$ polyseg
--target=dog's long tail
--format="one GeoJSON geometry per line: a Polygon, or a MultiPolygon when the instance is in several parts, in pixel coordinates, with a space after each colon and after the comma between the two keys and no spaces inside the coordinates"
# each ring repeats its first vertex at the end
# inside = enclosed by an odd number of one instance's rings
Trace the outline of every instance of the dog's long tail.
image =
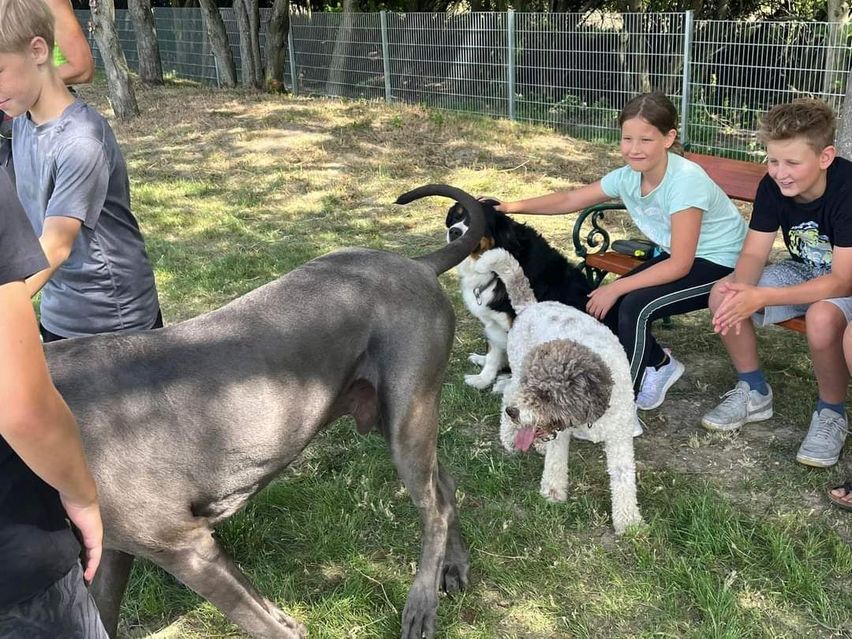
{"type": "Polygon", "coordinates": [[[485,252],[476,262],[474,267],[477,272],[484,273],[494,272],[504,283],[513,308],[518,315],[527,307],[537,303],[533,290],[519,263],[509,252],[501,248],[496,248],[485,252]]]}
{"type": "Polygon", "coordinates": [[[435,252],[414,259],[428,265],[439,275],[459,264],[476,249],[484,233],[485,227],[484,213],[481,204],[478,200],[461,189],[443,184],[429,184],[417,188],[401,195],[396,200],[396,204],[405,204],[429,196],[438,195],[453,199],[462,205],[468,213],[470,218],[468,230],[460,237],[435,252]]]}

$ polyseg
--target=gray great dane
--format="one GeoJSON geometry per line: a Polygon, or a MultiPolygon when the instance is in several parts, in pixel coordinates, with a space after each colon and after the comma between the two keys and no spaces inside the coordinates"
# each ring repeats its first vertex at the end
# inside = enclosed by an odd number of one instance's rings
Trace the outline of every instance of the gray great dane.
{"type": "Polygon", "coordinates": [[[377,250],[343,249],[316,259],[210,313],[159,330],[132,334],[108,334],[47,344],[48,363],[56,385],[78,419],[88,460],[98,485],[105,530],[105,556],[92,588],[106,627],[114,638],[119,610],[134,556],[149,558],[213,604],[245,632],[256,638],[294,639],[306,636],[306,628],[259,594],[214,538],[213,527],[232,515],[299,455],[319,430],[344,415],[352,415],[361,434],[375,428],[386,438],[391,457],[422,518],[422,545],[419,566],[402,615],[402,638],[419,639],[434,635],[439,588],[452,593],[468,585],[469,556],[458,528],[453,479],[439,466],[436,452],[440,393],[454,334],[454,313],[435,276],[459,264],[477,245],[485,227],[480,203],[461,190],[443,185],[427,185],[402,195],[396,202],[404,204],[431,194],[455,198],[473,214],[471,228],[459,240],[416,260],[377,250]]]}

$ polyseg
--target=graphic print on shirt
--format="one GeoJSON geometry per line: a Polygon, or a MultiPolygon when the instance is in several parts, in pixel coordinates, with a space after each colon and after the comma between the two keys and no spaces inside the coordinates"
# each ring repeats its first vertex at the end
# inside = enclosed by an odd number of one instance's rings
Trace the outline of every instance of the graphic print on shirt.
{"type": "Polygon", "coordinates": [[[805,263],[809,265],[821,274],[827,274],[831,271],[832,259],[832,246],[827,236],[819,233],[818,223],[812,221],[808,221],[790,228],[789,233],[789,249],[792,255],[799,258],[805,263]]]}

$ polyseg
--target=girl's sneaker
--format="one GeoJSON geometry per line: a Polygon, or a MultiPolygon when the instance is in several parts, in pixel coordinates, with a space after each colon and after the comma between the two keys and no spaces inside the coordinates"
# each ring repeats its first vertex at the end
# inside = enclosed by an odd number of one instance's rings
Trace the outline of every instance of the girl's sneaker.
{"type": "Polygon", "coordinates": [[[657,369],[650,366],[646,367],[641,387],[636,399],[636,406],[642,410],[652,410],[657,408],[663,403],[667,391],[682,375],[684,371],[684,365],[674,358],[669,349],[664,349],[669,357],[669,363],[657,369]]]}

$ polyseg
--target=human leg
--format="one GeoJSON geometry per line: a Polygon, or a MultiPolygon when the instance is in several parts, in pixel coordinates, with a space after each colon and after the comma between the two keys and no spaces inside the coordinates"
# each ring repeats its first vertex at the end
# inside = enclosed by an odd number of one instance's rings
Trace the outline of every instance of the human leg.
{"type": "Polygon", "coordinates": [[[818,384],[818,402],[810,423],[808,431],[796,455],[797,461],[805,465],[820,467],[827,467],[836,463],[842,451],[848,431],[848,422],[843,404],[845,399],[849,375],[843,348],[845,332],[852,318],[852,298],[839,298],[813,303],[806,314],[808,342],[818,384]]]}
{"type": "MultiPolygon", "coordinates": [[[[616,332],[631,362],[631,374],[637,394],[643,389],[643,380],[650,373],[651,390],[643,394],[643,406],[653,408],[661,404],[667,390],[683,371],[683,367],[659,346],[649,328],[654,319],[682,314],[707,307],[708,295],[715,282],[729,273],[730,269],[699,258],[687,275],[673,282],[636,290],[622,297],[606,317],[609,326],[617,325],[616,332]]],[[[640,269],[636,269],[625,277],[635,274],[640,269]]],[[[666,254],[661,259],[669,259],[666,254]]]]}
{"type": "Polygon", "coordinates": [[[4,610],[0,610],[0,639],[55,639],[59,637],[66,639],[108,639],[107,634],[101,622],[96,605],[85,586],[82,570],[79,564],[75,564],[72,570],[42,593],[25,601],[4,610]]]}

